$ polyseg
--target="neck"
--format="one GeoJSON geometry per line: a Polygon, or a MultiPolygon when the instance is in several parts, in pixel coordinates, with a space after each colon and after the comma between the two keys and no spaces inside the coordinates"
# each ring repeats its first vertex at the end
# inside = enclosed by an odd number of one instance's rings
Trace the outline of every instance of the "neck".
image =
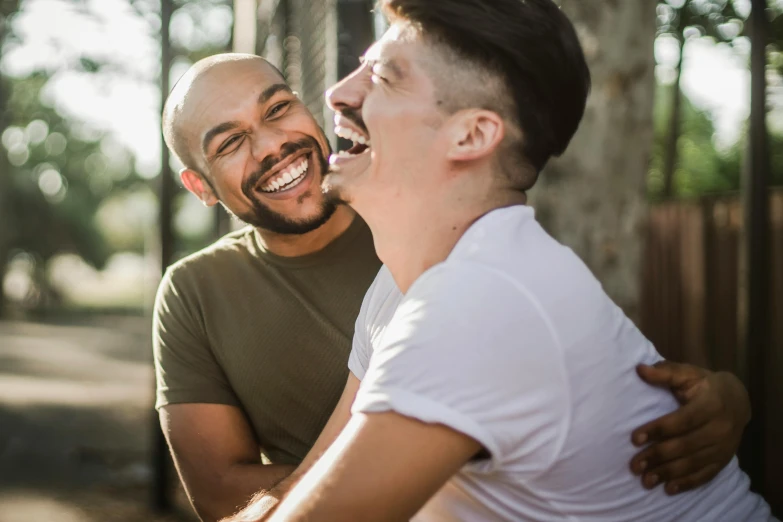
{"type": "Polygon", "coordinates": [[[473,223],[489,212],[496,209],[526,203],[526,194],[516,191],[509,191],[490,201],[477,202],[469,207],[461,197],[449,198],[435,204],[429,202],[419,206],[419,210],[409,213],[401,220],[397,214],[387,213],[393,215],[392,219],[366,219],[372,231],[377,252],[380,258],[390,271],[399,289],[405,294],[420,275],[436,264],[445,261],[459,240],[473,223]]]}
{"type": "Polygon", "coordinates": [[[260,228],[256,229],[265,248],[274,254],[285,257],[298,257],[320,251],[346,231],[353,221],[356,213],[346,205],[340,205],[326,223],[320,227],[304,234],[280,234],[260,228]]]}

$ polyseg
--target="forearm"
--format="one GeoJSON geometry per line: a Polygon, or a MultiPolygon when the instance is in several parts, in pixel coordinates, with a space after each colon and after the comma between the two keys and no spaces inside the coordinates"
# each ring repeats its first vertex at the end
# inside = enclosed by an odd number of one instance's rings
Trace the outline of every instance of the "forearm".
{"type": "Polygon", "coordinates": [[[347,423],[351,416],[350,407],[353,402],[359,383],[358,379],[350,373],[342,396],[329,420],[313,446],[300,465],[283,480],[272,488],[266,488],[257,493],[243,510],[224,522],[259,522],[267,520],[275,510],[278,504],[282,499],[299,481],[319,459],[324,452],[328,449],[347,423]]]}
{"type": "Polygon", "coordinates": [[[236,464],[218,475],[213,475],[211,480],[202,480],[200,487],[184,482],[194,508],[201,519],[205,522],[213,522],[229,516],[236,512],[243,506],[255,495],[269,491],[291,474],[295,470],[295,466],[281,465],[267,465],[255,464],[236,464]]]}
{"type": "Polygon", "coordinates": [[[273,487],[265,490],[258,491],[248,503],[246,507],[229,519],[225,519],[223,522],[262,522],[268,520],[287,493],[291,491],[305,474],[307,470],[311,467],[312,463],[306,459],[300,466],[273,487]]]}

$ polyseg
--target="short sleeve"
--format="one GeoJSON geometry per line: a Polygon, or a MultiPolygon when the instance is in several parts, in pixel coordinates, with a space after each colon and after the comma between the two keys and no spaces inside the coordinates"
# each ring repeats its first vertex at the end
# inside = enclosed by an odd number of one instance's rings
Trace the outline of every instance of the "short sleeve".
{"type": "Polygon", "coordinates": [[[409,290],[388,326],[382,341],[373,351],[369,369],[362,383],[353,407],[353,412],[391,411],[429,423],[440,423],[474,438],[490,453],[491,461],[474,464],[486,471],[501,466],[525,479],[547,470],[555,460],[566,433],[570,414],[569,394],[561,348],[547,316],[533,296],[512,279],[483,265],[453,261],[435,267],[420,277],[409,290]]]}
{"type": "Polygon", "coordinates": [[[197,305],[194,298],[188,296],[184,289],[187,285],[177,279],[181,274],[174,269],[169,269],[164,276],[157,292],[153,316],[153,347],[157,388],[156,409],[169,404],[184,403],[209,403],[239,406],[239,402],[234,394],[222,369],[216,360],[212,351],[201,321],[197,320],[197,305]]]}
{"type": "Polygon", "coordinates": [[[348,368],[359,380],[363,379],[369,366],[372,352],[372,321],[378,310],[378,300],[386,297],[387,292],[382,291],[384,286],[389,286],[389,281],[392,281],[387,268],[383,265],[364,297],[356,322],[351,351],[348,361],[348,368]]]}
{"type": "Polygon", "coordinates": [[[359,380],[363,379],[369,366],[370,355],[368,331],[364,327],[366,314],[363,306],[357,319],[356,327],[352,343],[352,347],[348,361],[348,368],[359,380]]]}

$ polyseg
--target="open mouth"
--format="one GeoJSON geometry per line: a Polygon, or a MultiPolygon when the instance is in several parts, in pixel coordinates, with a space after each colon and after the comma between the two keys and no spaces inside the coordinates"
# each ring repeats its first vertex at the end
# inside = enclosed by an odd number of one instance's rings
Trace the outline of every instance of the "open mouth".
{"type": "Polygon", "coordinates": [[[364,136],[353,130],[346,127],[338,126],[335,129],[335,134],[340,137],[353,142],[352,147],[347,150],[337,152],[337,157],[346,158],[356,156],[366,153],[371,150],[371,143],[368,137],[364,136]]]}
{"type": "Polygon", "coordinates": [[[300,184],[306,177],[309,166],[309,155],[303,155],[263,183],[259,190],[264,193],[271,194],[277,193],[289,190],[300,184]]]}

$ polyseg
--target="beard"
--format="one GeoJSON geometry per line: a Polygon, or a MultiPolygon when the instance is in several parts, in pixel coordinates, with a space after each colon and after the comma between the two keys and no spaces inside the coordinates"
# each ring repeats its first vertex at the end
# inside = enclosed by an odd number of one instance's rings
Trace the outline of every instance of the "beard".
{"type": "MultiPolygon", "coordinates": [[[[242,214],[237,214],[236,217],[247,224],[278,234],[293,235],[302,235],[319,228],[329,220],[339,204],[334,199],[323,197],[317,214],[305,219],[294,219],[273,210],[259,200],[255,187],[260,179],[273,167],[288,157],[304,149],[311,149],[314,160],[318,163],[322,177],[329,168],[327,156],[316,139],[312,137],[307,137],[295,142],[283,146],[279,157],[268,157],[263,160],[259,169],[247,178],[242,185],[242,192],[251,203],[251,210],[242,214]]],[[[302,203],[304,199],[312,194],[308,192],[298,197],[298,203],[302,203]]]]}

